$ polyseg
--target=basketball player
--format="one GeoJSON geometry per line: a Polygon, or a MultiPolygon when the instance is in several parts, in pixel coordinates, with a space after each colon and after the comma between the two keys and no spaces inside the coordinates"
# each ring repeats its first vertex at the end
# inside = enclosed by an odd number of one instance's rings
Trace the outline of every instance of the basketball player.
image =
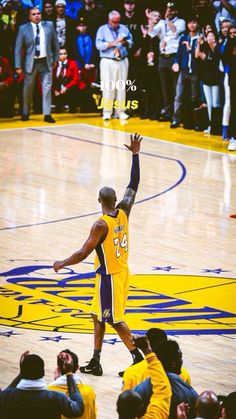
{"type": "Polygon", "coordinates": [[[56,261],[53,266],[56,273],[65,266],[77,264],[87,258],[90,253],[95,249],[97,254],[95,259],[96,281],[94,298],[92,302],[91,313],[94,324],[94,353],[92,358],[86,366],[80,367],[80,372],[88,374],[92,374],[100,377],[103,373],[100,363],[100,358],[105,328],[105,323],[108,322],[116,331],[132,355],[133,363],[136,363],[143,359],[141,354],[138,349],[133,345],[130,331],[123,319],[128,292],[129,283],[128,256],[129,245],[128,234],[128,219],[137,191],[140,177],[139,160],[139,154],[142,137],[138,134],[130,135],[130,145],[124,145],[132,152],[132,164],[130,181],[123,198],[121,202],[116,206],[117,199],[115,191],[109,187],[103,187],[99,192],[99,196],[98,200],[101,204],[103,215],[93,225],[88,238],[81,249],[63,261],[56,261]]]}

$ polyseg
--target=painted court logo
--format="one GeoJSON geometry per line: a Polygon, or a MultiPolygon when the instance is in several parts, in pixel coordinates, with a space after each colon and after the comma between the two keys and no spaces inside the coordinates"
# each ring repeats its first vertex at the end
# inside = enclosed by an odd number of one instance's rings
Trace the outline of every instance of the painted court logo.
{"type": "MultiPolygon", "coordinates": [[[[189,334],[236,334],[235,291],[236,282],[232,279],[201,276],[181,276],[165,274],[155,274],[151,275],[131,275],[131,283],[126,312],[126,321],[134,333],[145,331],[152,327],[159,327],[174,335],[189,334]]],[[[60,332],[93,333],[93,324],[90,314],[90,309],[94,291],[95,272],[80,273],[69,268],[64,269],[60,274],[55,275],[50,265],[29,265],[17,267],[0,273],[1,280],[0,295],[0,310],[1,324],[11,328],[16,327],[29,329],[60,332]]],[[[113,329],[108,326],[107,332],[114,334],[113,329]]],[[[105,310],[104,315],[109,317],[110,313],[105,310]]]]}

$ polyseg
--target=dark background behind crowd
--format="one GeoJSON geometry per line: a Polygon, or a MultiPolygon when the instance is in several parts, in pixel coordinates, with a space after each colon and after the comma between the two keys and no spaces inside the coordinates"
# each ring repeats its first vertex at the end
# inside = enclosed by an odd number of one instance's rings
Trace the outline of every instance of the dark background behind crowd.
{"type": "MultiPolygon", "coordinates": [[[[60,49],[58,67],[53,70],[52,101],[55,113],[67,110],[74,113],[79,105],[81,112],[98,112],[97,107],[101,93],[96,85],[100,83],[99,52],[96,47],[97,29],[108,22],[108,13],[116,9],[121,15],[120,23],[127,27],[133,38],[133,45],[128,54],[129,66],[128,80],[135,80],[136,90],[127,89],[126,100],[138,100],[138,107],[129,106],[127,110],[128,116],[138,115],[143,119],[170,121],[170,128],[177,128],[181,124],[188,129],[203,130],[207,133],[222,135],[223,140],[230,140],[229,148],[236,149],[235,103],[236,91],[235,61],[236,51],[236,0],[178,0],[171,2],[163,0],[36,0],[1,0],[0,8],[0,116],[5,117],[13,117],[18,111],[21,115],[23,111],[23,95],[24,73],[15,72],[15,61],[14,56],[16,39],[20,27],[27,23],[30,8],[38,7],[42,14],[42,20],[53,23],[60,49]]],[[[34,87],[33,96],[33,113],[42,113],[42,85],[38,74],[34,87]]],[[[22,60],[24,63],[24,50],[22,50],[22,60]]]]}

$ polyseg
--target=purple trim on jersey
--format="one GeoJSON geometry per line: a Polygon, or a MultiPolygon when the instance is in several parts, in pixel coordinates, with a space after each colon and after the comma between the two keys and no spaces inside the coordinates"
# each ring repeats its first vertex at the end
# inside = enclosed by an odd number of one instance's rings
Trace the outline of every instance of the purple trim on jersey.
{"type": "Polygon", "coordinates": [[[113,312],[113,305],[112,284],[112,275],[109,275],[101,274],[100,289],[100,300],[101,308],[102,322],[114,323],[113,312]]]}
{"type": "Polygon", "coordinates": [[[95,249],[100,263],[100,266],[97,268],[96,273],[103,274],[101,275],[106,274],[106,266],[105,262],[104,253],[102,248],[102,244],[98,244],[95,249]]]}

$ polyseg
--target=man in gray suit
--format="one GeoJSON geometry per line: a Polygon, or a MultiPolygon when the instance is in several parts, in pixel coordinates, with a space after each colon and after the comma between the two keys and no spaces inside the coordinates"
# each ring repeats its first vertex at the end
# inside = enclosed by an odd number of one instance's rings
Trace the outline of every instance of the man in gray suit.
{"type": "Polygon", "coordinates": [[[54,68],[59,58],[59,48],[56,33],[52,22],[48,21],[41,21],[41,11],[36,7],[29,9],[29,23],[20,26],[16,41],[15,52],[15,61],[16,73],[19,75],[24,73],[23,104],[23,108],[22,121],[28,121],[29,117],[32,94],[37,74],[40,73],[41,77],[42,87],[43,105],[44,121],[51,123],[55,122],[51,115],[51,98],[52,76],[52,68],[54,68]],[[22,66],[22,58],[24,55],[24,72],[22,66]]]}

